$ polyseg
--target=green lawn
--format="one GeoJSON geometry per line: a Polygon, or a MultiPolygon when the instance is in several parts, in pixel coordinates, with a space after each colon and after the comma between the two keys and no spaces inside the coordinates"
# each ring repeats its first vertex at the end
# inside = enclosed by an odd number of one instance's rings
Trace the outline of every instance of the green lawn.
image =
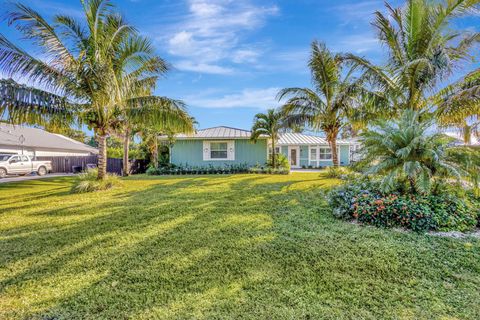
{"type": "Polygon", "coordinates": [[[0,185],[0,319],[321,319],[480,319],[480,241],[447,239],[354,225],[333,219],[321,192],[337,182],[313,173],[284,176],[251,175],[215,176],[132,177],[125,180],[123,188],[86,195],[69,195],[72,178],[56,178],[0,185]]]}

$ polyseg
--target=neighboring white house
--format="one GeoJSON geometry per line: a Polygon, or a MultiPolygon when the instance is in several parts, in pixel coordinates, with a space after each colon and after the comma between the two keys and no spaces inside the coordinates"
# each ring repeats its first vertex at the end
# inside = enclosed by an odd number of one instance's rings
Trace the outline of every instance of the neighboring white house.
{"type": "Polygon", "coordinates": [[[98,150],[95,148],[82,143],[59,134],[50,133],[41,129],[23,126],[0,123],[0,153],[4,153],[23,154],[31,156],[32,158],[39,157],[72,156],[86,156],[98,154],[98,150]]]}

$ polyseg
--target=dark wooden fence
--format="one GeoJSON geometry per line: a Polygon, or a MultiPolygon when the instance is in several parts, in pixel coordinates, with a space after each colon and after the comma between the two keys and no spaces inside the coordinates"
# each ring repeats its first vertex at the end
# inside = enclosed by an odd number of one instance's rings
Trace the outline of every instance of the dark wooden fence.
{"type": "MultiPolygon", "coordinates": [[[[97,166],[98,162],[98,157],[97,155],[82,157],[77,156],[55,157],[36,157],[36,160],[45,161],[51,161],[52,165],[52,172],[57,173],[73,173],[77,171],[82,171],[87,169],[87,165],[92,165],[97,166]]],[[[124,160],[115,158],[107,158],[107,172],[122,175],[123,161],[124,160]]],[[[148,164],[147,161],[139,159],[130,160],[130,173],[134,174],[145,173],[148,164]]]]}

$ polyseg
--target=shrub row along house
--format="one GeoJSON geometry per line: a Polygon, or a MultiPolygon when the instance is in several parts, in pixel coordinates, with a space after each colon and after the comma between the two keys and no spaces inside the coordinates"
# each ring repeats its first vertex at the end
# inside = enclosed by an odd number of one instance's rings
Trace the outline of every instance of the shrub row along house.
{"type": "MultiPolygon", "coordinates": [[[[175,136],[175,140],[170,149],[170,162],[175,165],[204,166],[219,166],[237,164],[245,164],[249,166],[263,165],[267,162],[269,151],[269,142],[267,137],[260,137],[255,143],[250,140],[251,134],[249,130],[220,126],[199,130],[190,135],[182,134],[175,136]]],[[[292,168],[311,167],[324,167],[332,165],[332,156],[330,147],[324,138],[317,136],[295,133],[282,133],[276,144],[277,152],[285,155],[288,159],[292,168]]],[[[353,139],[351,140],[338,140],[340,165],[349,165],[353,155],[353,151],[358,149],[358,143],[353,139]]],[[[168,137],[162,135],[161,140],[167,141],[168,137]]]]}

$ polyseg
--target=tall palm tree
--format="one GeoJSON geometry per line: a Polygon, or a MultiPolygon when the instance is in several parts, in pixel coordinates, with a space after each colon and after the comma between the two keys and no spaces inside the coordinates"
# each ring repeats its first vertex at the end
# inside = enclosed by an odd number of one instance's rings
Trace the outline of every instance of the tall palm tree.
{"type": "Polygon", "coordinates": [[[271,140],[272,154],[271,162],[273,168],[277,168],[277,156],[275,148],[275,145],[278,139],[280,130],[284,128],[284,124],[283,117],[282,113],[274,109],[268,109],[266,113],[260,113],[256,114],[254,118],[254,122],[251,131],[251,140],[256,142],[261,135],[267,137],[271,140]]]}
{"type": "MultiPolygon", "coordinates": [[[[8,16],[8,21],[43,50],[46,59],[37,59],[14,45],[3,36],[0,36],[0,71],[11,76],[21,77],[36,85],[76,102],[79,107],[75,114],[80,122],[84,123],[94,130],[99,149],[99,163],[98,178],[102,179],[106,174],[106,140],[107,136],[123,127],[126,121],[155,122],[152,120],[173,120],[165,115],[175,108],[177,114],[185,111],[175,103],[169,103],[163,98],[150,95],[157,78],[166,71],[165,62],[155,54],[149,40],[143,37],[116,12],[109,0],[82,1],[84,16],[83,24],[70,16],[55,15],[53,25],[49,24],[42,16],[32,9],[22,4],[16,4],[8,16]]],[[[17,119],[30,113],[30,108],[19,108],[16,113],[17,119]]],[[[16,107],[16,99],[8,104],[16,107]]],[[[50,110],[43,110],[46,114],[50,110]]]]}
{"type": "Polygon", "coordinates": [[[480,34],[475,32],[465,32],[453,30],[452,21],[458,17],[474,11],[479,8],[479,0],[444,0],[440,1],[418,0],[408,0],[403,7],[394,8],[386,2],[387,15],[379,11],[375,12],[375,19],[372,24],[376,30],[378,39],[388,53],[388,59],[385,67],[377,66],[366,59],[350,54],[345,58],[364,70],[364,77],[371,81],[377,88],[387,93],[390,99],[390,109],[398,115],[402,109],[423,110],[430,110],[433,105],[432,99],[438,86],[450,76],[455,68],[470,57],[469,53],[472,46],[480,40],[480,34]]]}
{"type": "Polygon", "coordinates": [[[465,78],[448,86],[438,93],[434,102],[438,106],[437,113],[440,125],[445,126],[453,126],[458,128],[462,133],[464,137],[465,143],[469,143],[472,135],[479,136],[480,116],[480,68],[463,77],[465,78]]]}
{"type": "Polygon", "coordinates": [[[281,110],[288,125],[297,124],[305,124],[315,130],[324,131],[332,152],[332,158],[334,166],[339,166],[336,140],[339,133],[352,111],[360,107],[361,95],[368,94],[360,81],[354,78],[355,67],[349,67],[341,54],[333,54],[324,44],[313,41],[312,46],[312,53],[309,62],[314,89],[304,88],[287,88],[280,91],[277,97],[280,100],[288,98],[281,110]]]}
{"type": "Polygon", "coordinates": [[[432,123],[432,117],[422,117],[420,112],[409,110],[405,110],[398,121],[383,121],[373,130],[365,131],[360,138],[363,146],[362,152],[365,156],[363,160],[368,166],[367,173],[383,175],[382,186],[386,192],[397,189],[405,183],[409,185],[410,192],[428,193],[432,189],[435,179],[448,178],[460,179],[462,172],[461,168],[448,153],[447,142],[442,134],[429,134],[432,123]]]}

